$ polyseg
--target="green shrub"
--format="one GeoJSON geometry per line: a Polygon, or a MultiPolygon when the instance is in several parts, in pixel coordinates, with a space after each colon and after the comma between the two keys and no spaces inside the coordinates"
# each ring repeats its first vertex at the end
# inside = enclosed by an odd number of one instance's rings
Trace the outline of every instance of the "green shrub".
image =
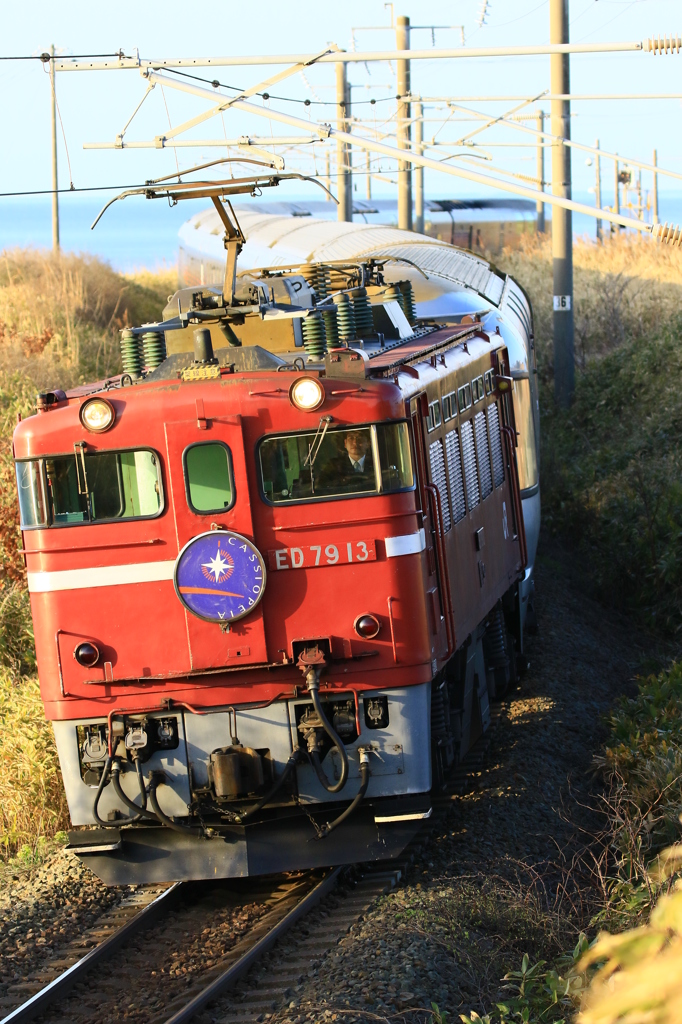
{"type": "Polygon", "coordinates": [[[590,364],[578,378],[574,406],[568,411],[558,411],[547,394],[543,403],[543,524],[577,552],[594,594],[605,603],[643,619],[651,628],[672,634],[682,627],[682,467],[682,397],[678,383],[682,376],[682,320],[653,336],[623,344],[619,349],[590,364]]]}

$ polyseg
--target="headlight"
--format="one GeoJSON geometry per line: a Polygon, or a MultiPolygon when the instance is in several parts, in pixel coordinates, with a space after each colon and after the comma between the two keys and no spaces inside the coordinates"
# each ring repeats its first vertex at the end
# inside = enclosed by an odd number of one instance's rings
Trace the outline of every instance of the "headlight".
{"type": "Polygon", "coordinates": [[[323,387],[317,379],[310,377],[303,377],[296,380],[291,386],[289,392],[289,397],[292,404],[301,411],[315,411],[323,404],[325,397],[325,393],[323,387]]]}
{"type": "Polygon", "coordinates": [[[80,419],[82,424],[89,432],[100,433],[107,431],[113,425],[115,418],[115,411],[112,405],[107,401],[101,398],[94,398],[84,403],[80,410],[80,419]]]}

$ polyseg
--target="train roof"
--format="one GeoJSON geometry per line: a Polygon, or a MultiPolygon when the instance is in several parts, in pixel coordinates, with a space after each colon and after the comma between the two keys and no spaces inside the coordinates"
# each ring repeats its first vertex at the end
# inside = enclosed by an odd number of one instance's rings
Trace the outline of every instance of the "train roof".
{"type": "MultiPolygon", "coordinates": [[[[246,242],[238,259],[240,272],[270,267],[285,267],[313,262],[328,263],[346,260],[358,260],[381,256],[409,262],[424,272],[476,292],[498,307],[502,297],[506,278],[483,258],[426,235],[393,227],[321,220],[313,217],[295,218],[291,214],[277,215],[249,206],[237,211],[246,242]]],[[[196,214],[181,227],[179,234],[182,248],[190,255],[224,266],[223,226],[215,210],[206,210],[196,214]]]]}

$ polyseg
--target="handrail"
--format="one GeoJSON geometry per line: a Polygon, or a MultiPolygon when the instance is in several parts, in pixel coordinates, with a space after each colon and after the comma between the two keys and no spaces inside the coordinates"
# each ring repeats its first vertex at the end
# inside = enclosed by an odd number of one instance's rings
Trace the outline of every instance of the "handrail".
{"type": "Polygon", "coordinates": [[[397,664],[398,660],[397,647],[395,637],[394,623],[392,606],[396,598],[389,596],[387,600],[392,647],[393,651],[394,663],[397,664]]]}
{"type": "Polygon", "coordinates": [[[527,566],[528,559],[526,538],[520,492],[520,485],[514,455],[514,448],[516,444],[516,433],[510,426],[502,424],[501,431],[506,440],[511,483],[512,497],[517,525],[519,543],[523,569],[527,566]]]}
{"type": "Polygon", "coordinates": [[[434,502],[436,530],[439,551],[437,555],[438,574],[441,582],[441,588],[445,604],[445,616],[446,632],[448,648],[446,657],[448,658],[455,652],[455,638],[454,615],[445,547],[443,528],[442,507],[440,493],[436,484],[426,483],[425,488],[433,497],[434,502]]]}

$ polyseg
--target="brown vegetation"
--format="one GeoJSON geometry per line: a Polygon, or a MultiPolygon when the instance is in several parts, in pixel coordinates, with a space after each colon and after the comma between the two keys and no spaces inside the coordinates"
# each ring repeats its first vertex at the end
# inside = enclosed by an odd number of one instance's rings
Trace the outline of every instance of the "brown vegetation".
{"type": "Polygon", "coordinates": [[[47,388],[66,387],[121,371],[117,331],[128,323],[157,319],[177,282],[172,271],[122,276],[94,257],[65,254],[58,256],[33,250],[17,250],[0,253],[0,779],[0,860],[23,850],[30,861],[43,838],[66,826],[68,815],[51,726],[45,720],[37,680],[26,674],[35,671],[32,627],[21,546],[11,441],[17,419],[34,413],[36,392],[47,388]]]}

